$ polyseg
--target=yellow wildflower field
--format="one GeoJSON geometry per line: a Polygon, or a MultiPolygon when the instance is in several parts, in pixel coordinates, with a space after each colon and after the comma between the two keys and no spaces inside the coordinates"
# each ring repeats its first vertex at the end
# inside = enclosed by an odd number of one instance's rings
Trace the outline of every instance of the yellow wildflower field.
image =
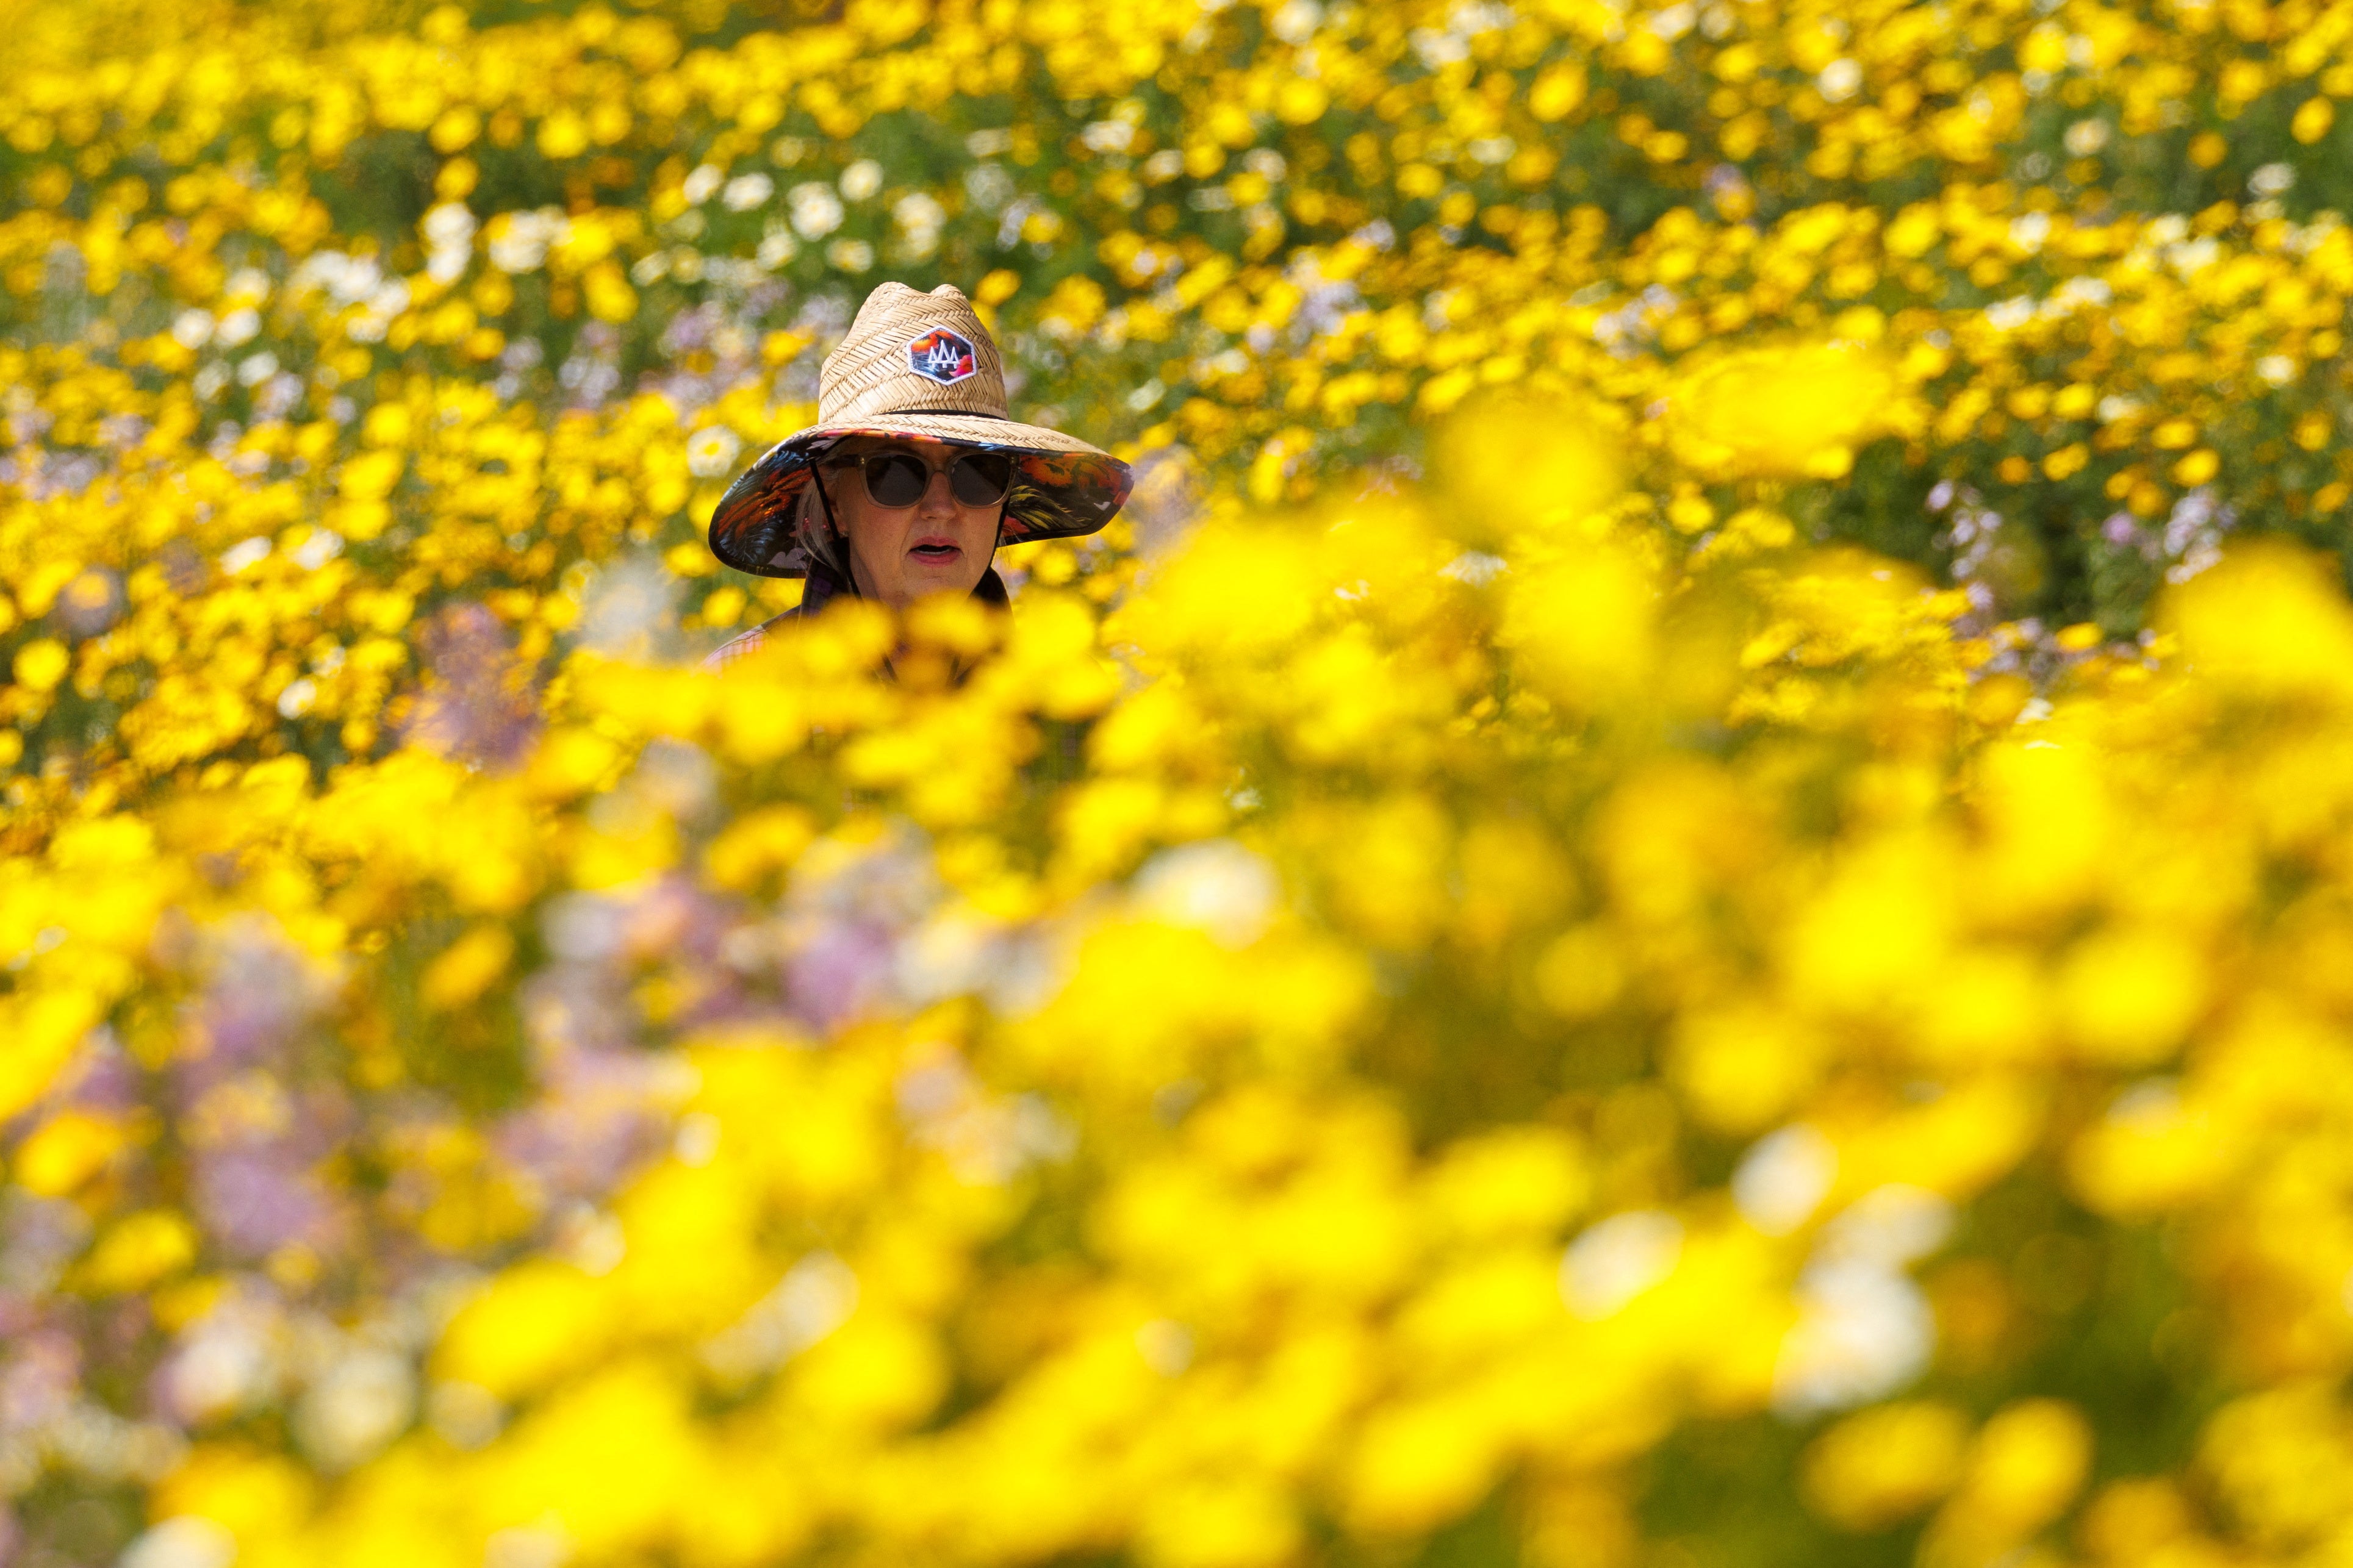
{"type": "Polygon", "coordinates": [[[1144,1568],[1600,1568],[2336,1563],[2353,1536],[2353,621],[2344,534],[2353,5],[2316,0],[23,0],[0,82],[0,1561],[27,1568],[1124,1563],[1144,1568]],[[1005,549],[1015,606],[836,605],[716,677],[701,656],[797,602],[797,584],[726,574],[702,533],[729,479],[813,416],[818,363],[882,279],[965,288],[1004,344],[1017,414],[1096,439],[1135,466],[1136,498],[1103,535],[1005,549]]]}

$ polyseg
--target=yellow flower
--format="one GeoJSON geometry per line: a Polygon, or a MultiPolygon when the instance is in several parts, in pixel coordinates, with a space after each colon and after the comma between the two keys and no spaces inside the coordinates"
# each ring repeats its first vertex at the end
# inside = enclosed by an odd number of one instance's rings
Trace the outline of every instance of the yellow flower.
{"type": "Polygon", "coordinates": [[[183,1215],[165,1209],[148,1209],[125,1216],[105,1231],[78,1271],[86,1288],[97,1293],[114,1294],[142,1289],[185,1267],[195,1256],[198,1237],[195,1228],[183,1215]]]}
{"type": "Polygon", "coordinates": [[[1968,1431],[1966,1417],[1948,1405],[1918,1400],[1880,1406],[1845,1419],[1810,1445],[1803,1463],[1803,1490],[1809,1506],[1832,1522],[1851,1531],[1878,1530],[1926,1509],[1947,1493],[1961,1479],[1968,1431]]]}
{"type": "Polygon", "coordinates": [[[63,644],[54,639],[44,638],[26,643],[16,651],[13,666],[16,680],[30,691],[46,692],[54,689],[63,678],[69,666],[69,655],[63,644]]]}
{"type": "Polygon", "coordinates": [[[2257,0],[2165,26],[2126,12],[1787,14],[1725,6],[861,5],[748,31],[701,0],[512,16],[294,1],[187,21],[153,0],[24,13],[0,106],[21,198],[0,223],[0,280],[26,309],[0,339],[0,1107],[23,1363],[87,1441],[16,1502],[28,1540],[135,1504],[150,1531],[91,1547],[142,1562],[1018,1562],[1108,1557],[1186,1568],[1455,1552],[1596,1565],[1815,1530],[1916,1528],[1926,1568],[2074,1552],[2114,1563],[2307,1556],[2343,1534],[2345,1281],[2353,1271],[2345,1082],[2353,629],[2338,565],[2246,538],[2282,526],[2333,551],[2348,491],[2336,397],[2353,233],[2327,222],[2336,25],[2257,0]],[[868,279],[965,288],[1001,348],[1016,409],[1132,459],[1136,494],[1100,536],[1010,546],[1011,615],[957,601],[792,617],[722,679],[693,668],[724,633],[800,604],[801,584],[725,574],[702,533],[731,476],[818,414],[818,360],[868,279]],[[2118,1323],[2163,1377],[2049,1384],[2048,1368],[2116,1358],[2118,1323]],[[2147,1396],[2213,1365],[2245,1384],[2213,1415],[2147,1396]],[[2129,174],[2189,150],[2158,206],[2129,174]],[[1705,1488],[1637,1485],[1700,1453],[1705,1488]]]}

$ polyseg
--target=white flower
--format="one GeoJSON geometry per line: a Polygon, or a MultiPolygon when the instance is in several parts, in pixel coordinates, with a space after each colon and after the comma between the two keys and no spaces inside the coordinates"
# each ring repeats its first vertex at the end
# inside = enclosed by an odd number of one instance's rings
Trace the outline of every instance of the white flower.
{"type": "Polygon", "coordinates": [[[1439,575],[1473,586],[1482,586],[1499,574],[1508,570],[1508,563],[1503,557],[1482,552],[1464,552],[1439,569],[1439,575]]]}
{"type": "Polygon", "coordinates": [[[575,635],[581,645],[615,658],[639,658],[656,657],[676,630],[676,599],[680,581],[655,557],[631,555],[609,562],[591,574],[582,589],[583,609],[575,635]]]}
{"type": "Polygon", "coordinates": [[[2094,155],[2107,145],[2111,133],[2107,121],[2097,119],[2084,119],[2068,126],[2063,139],[2065,149],[2072,157],[2084,158],[2094,155]]]}
{"type": "Polygon", "coordinates": [[[1844,1261],[1810,1266],[1799,1283],[1800,1317],[1782,1343],[1775,1376],[1775,1404],[1785,1415],[1802,1415],[1859,1404],[1895,1390],[1925,1369],[1934,1342],[1934,1316],[1920,1289],[1906,1276],[1866,1262],[1844,1261]]]}
{"type": "Polygon", "coordinates": [[[292,559],[305,570],[315,571],[342,552],[344,542],[340,535],[329,530],[322,529],[313,531],[304,542],[291,552],[292,559]]]}
{"type": "Polygon", "coordinates": [[[857,1276],[832,1253],[821,1250],[807,1253],[793,1266],[777,1286],[732,1325],[703,1345],[702,1362],[723,1379],[744,1380],[776,1366],[827,1337],[850,1317],[860,1297],[857,1276]]]}
{"type": "Polygon", "coordinates": [[[421,221],[420,226],[428,245],[437,247],[470,245],[476,230],[477,221],[470,209],[461,203],[450,202],[438,205],[428,209],[421,221]]]}
{"type": "Polygon", "coordinates": [[[491,265],[511,275],[531,272],[542,265],[550,247],[562,241],[569,232],[569,220],[559,208],[550,207],[498,215],[485,226],[491,265]]]}
{"type": "Polygon", "coordinates": [[[1778,1130],[1753,1145],[1736,1170],[1731,1185],[1736,1205],[1754,1226],[1768,1235],[1787,1235],[1810,1219],[1830,1189],[1837,1169],[1836,1149],[1817,1131],[1801,1123],[1778,1130]]]}
{"type": "Polygon", "coordinates": [[[444,203],[428,210],[421,225],[428,250],[427,275],[439,284],[448,285],[462,276],[472,258],[472,246],[478,226],[474,215],[460,203],[444,203]]]}
{"type": "Polygon", "coordinates": [[[965,172],[963,182],[967,197],[979,210],[994,213],[1003,209],[1015,196],[1017,187],[1011,177],[1001,166],[992,163],[982,163],[965,172]]]}
{"type": "Polygon", "coordinates": [[[673,1140],[673,1155],[682,1164],[693,1169],[707,1166],[718,1152],[723,1131],[722,1121],[711,1113],[697,1111],[681,1118],[673,1140]]]}
{"type": "Polygon", "coordinates": [[[1087,147],[1099,153],[1125,153],[1133,143],[1135,129],[1124,121],[1113,120],[1092,122],[1082,129],[1081,139],[1087,147]]]}
{"type": "Polygon", "coordinates": [[[1684,1229],[1676,1218],[1658,1211],[1627,1211],[1588,1228],[1567,1250],[1560,1268],[1559,1286],[1564,1301],[1576,1316],[1591,1321],[1609,1317],[1671,1275],[1681,1256],[1684,1229]]]}
{"type": "Polygon", "coordinates": [[[268,274],[255,268],[246,267],[240,268],[229,277],[223,288],[223,300],[230,303],[258,305],[266,302],[272,289],[272,283],[268,274]]]}
{"type": "Polygon", "coordinates": [[[233,1311],[216,1315],[193,1333],[166,1364],[162,1379],[174,1408],[185,1418],[200,1422],[211,1420],[269,1397],[279,1382],[280,1368],[269,1325],[233,1311]]]}
{"type": "Polygon", "coordinates": [[[1263,858],[1230,839],[1218,838],[1187,845],[1162,852],[1148,861],[1135,876],[1130,897],[1140,914],[1166,924],[1205,931],[1223,945],[1239,948],[1257,939],[1272,917],[1281,892],[1277,875],[1263,858]]]}
{"type": "Polygon", "coordinates": [[[2113,297],[2112,288],[2105,280],[2094,278],[2073,278],[2064,282],[2052,297],[2052,304],[2063,309],[2080,307],[2106,308],[2113,297]]]}
{"type": "Polygon", "coordinates": [[[902,198],[892,206],[893,218],[902,228],[912,231],[923,229],[935,230],[944,225],[947,215],[943,205],[928,193],[915,192],[902,198]]]}
{"type": "Polygon", "coordinates": [[[235,1560],[237,1550],[236,1540],[226,1528],[212,1520],[197,1515],[183,1515],[163,1521],[136,1538],[119,1558],[119,1568],[227,1568],[235,1560]]]}
{"type": "Polygon", "coordinates": [[[697,477],[708,479],[720,477],[730,471],[740,449],[740,442],[733,431],[723,426],[712,426],[694,432],[687,441],[687,459],[690,471],[697,477]]]}
{"type": "Polygon", "coordinates": [[[1314,32],[1323,18],[1323,7],[1313,0],[1288,0],[1271,15],[1269,23],[1270,30],[1282,42],[1296,45],[1306,41],[1314,32]]]}
{"type": "Polygon", "coordinates": [[[1986,308],[1985,314],[1990,324],[2002,331],[2015,331],[2033,320],[2035,315],[2035,305],[2032,300],[2023,295],[2000,301],[1986,308]]]}
{"type": "Polygon", "coordinates": [[[222,317],[213,331],[213,341],[224,347],[237,347],[259,334],[260,320],[258,311],[249,307],[243,307],[233,310],[222,317]]]}
{"type": "Polygon", "coordinates": [[[794,186],[787,198],[791,226],[804,239],[818,239],[839,228],[846,213],[841,198],[830,185],[821,182],[807,182],[794,186]]]}
{"type": "Polygon", "coordinates": [[[944,912],[925,921],[902,939],[892,967],[900,994],[924,1003],[973,991],[987,983],[999,945],[997,929],[987,922],[944,912]]]}
{"type": "Polygon", "coordinates": [[[871,198],[881,190],[883,181],[883,172],[880,163],[871,159],[862,159],[849,164],[843,172],[839,182],[841,195],[851,201],[861,201],[871,198]]]}
{"type": "Polygon", "coordinates": [[[755,259],[761,268],[773,271],[789,262],[797,253],[797,244],[789,230],[779,228],[766,234],[755,251],[755,259]]]}
{"type": "Polygon", "coordinates": [[[739,176],[728,182],[722,194],[723,205],[731,211],[743,212],[763,205],[772,198],[775,189],[774,182],[766,174],[755,172],[739,176]]]}
{"type": "Polygon", "coordinates": [[[2179,275],[2186,279],[2215,264],[2220,253],[2219,242],[2214,237],[2210,236],[2168,247],[2167,259],[2179,275]]]}
{"type": "Polygon", "coordinates": [[[1875,1188],[1839,1215],[1824,1230],[1820,1244],[1822,1257],[1858,1260],[1883,1268],[1902,1268],[1938,1248],[1949,1236],[1953,1223],[1952,1205],[1938,1194],[1915,1186],[1894,1183],[1875,1188]]]}
{"type": "Polygon", "coordinates": [[[373,1455],[407,1426],[416,1409],[416,1381],[407,1359],[386,1350],[363,1350],[341,1359],[305,1393],[295,1412],[295,1429],[305,1449],[329,1469],[343,1469],[373,1455]]]}
{"type": "Polygon", "coordinates": [[[698,166],[686,176],[681,190],[689,205],[700,205],[719,192],[725,178],[724,172],[715,165],[705,163],[698,166]]]}
{"type": "Polygon", "coordinates": [[[1889,1394],[1918,1375],[1927,1363],[1935,1337],[1934,1317],[1924,1294],[1903,1269],[1944,1244],[1952,1228],[1953,1206],[1940,1195],[1917,1187],[1892,1184],[1872,1191],[1829,1223],[1799,1285],[1799,1320],[1784,1340],[1776,1371],[1776,1407],[1793,1417],[1857,1404],[1889,1394]]]}
{"type": "Polygon", "coordinates": [[[266,536],[256,535],[242,541],[224,552],[218,560],[222,570],[231,575],[237,574],[258,563],[270,553],[273,542],[266,536]]]}
{"type": "Polygon", "coordinates": [[[308,258],[295,272],[290,286],[298,292],[324,288],[337,306],[349,306],[371,296],[383,281],[382,267],[372,258],[354,258],[340,251],[323,251],[308,258]]]}
{"type": "Polygon", "coordinates": [[[928,256],[936,250],[946,214],[941,204],[926,193],[916,192],[902,197],[894,205],[892,210],[893,220],[905,238],[907,248],[918,257],[928,256]]]}
{"type": "Polygon", "coordinates": [[[1841,102],[1852,97],[1862,86],[1863,73],[1859,63],[1852,58],[1841,58],[1831,61],[1817,75],[1817,89],[1827,101],[1841,102]]]}
{"type": "Polygon", "coordinates": [[[174,319],[170,330],[172,337],[184,347],[192,351],[202,348],[210,341],[215,329],[215,321],[210,312],[198,308],[190,308],[180,312],[174,319]]]}

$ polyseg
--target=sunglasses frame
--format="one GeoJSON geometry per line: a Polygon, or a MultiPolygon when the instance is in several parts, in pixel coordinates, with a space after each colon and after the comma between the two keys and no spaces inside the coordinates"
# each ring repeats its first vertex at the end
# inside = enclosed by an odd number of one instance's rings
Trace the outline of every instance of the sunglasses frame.
{"type": "MultiPolygon", "coordinates": [[[[871,504],[891,510],[905,510],[920,504],[929,489],[931,476],[942,474],[948,476],[951,498],[962,506],[1001,505],[1009,497],[1014,475],[1015,460],[1005,454],[971,450],[961,451],[944,466],[933,466],[915,454],[900,448],[842,456],[824,465],[828,468],[856,468],[871,504]],[[922,488],[909,501],[894,504],[881,500],[875,493],[871,465],[900,461],[919,466],[925,471],[922,488]],[[957,490],[956,476],[967,462],[976,459],[997,459],[1006,465],[1004,482],[997,493],[985,500],[968,500],[957,490]]],[[[978,468],[967,470],[983,478],[978,468]]]]}

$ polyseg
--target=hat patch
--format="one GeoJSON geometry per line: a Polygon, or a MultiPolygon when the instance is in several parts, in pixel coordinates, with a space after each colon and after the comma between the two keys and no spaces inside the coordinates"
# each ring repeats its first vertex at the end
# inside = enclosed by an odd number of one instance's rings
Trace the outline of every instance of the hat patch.
{"type": "Polygon", "coordinates": [[[941,385],[954,384],[976,374],[976,354],[973,343],[955,331],[940,327],[910,342],[906,348],[911,370],[941,385]]]}

